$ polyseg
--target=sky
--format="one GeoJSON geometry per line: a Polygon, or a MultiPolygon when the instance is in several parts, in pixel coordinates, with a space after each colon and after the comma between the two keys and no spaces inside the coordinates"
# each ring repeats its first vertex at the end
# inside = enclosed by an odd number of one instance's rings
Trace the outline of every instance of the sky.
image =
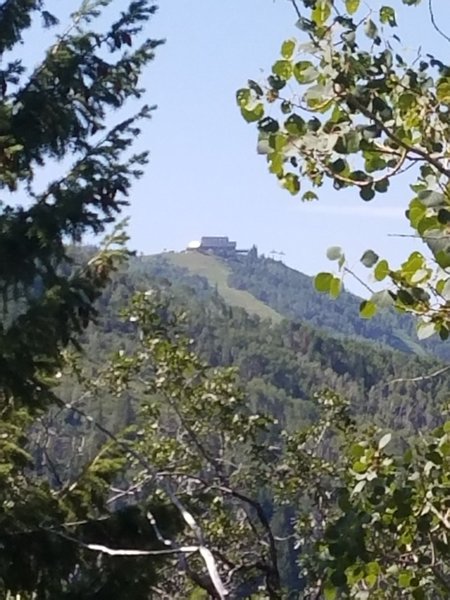
{"type": "MultiPolygon", "coordinates": [[[[311,275],[333,266],[324,256],[328,247],[338,245],[344,248],[351,264],[357,264],[362,253],[370,247],[396,264],[417,246],[414,240],[389,235],[409,233],[404,213],[410,194],[408,178],[391,185],[390,192],[366,204],[352,191],[336,192],[327,188],[319,191],[320,201],[306,204],[281,188],[274,176],[268,173],[265,158],[256,154],[256,126],[245,124],[236,105],[234,93],[250,79],[261,79],[278,57],[282,40],[302,34],[295,26],[296,17],[289,0],[160,0],[158,12],[149,27],[151,37],[167,39],[142,79],[147,89],[145,103],[159,105],[151,121],[146,124],[137,148],[147,147],[152,154],[144,176],[134,187],[129,208],[131,248],[146,254],[183,249],[189,241],[212,235],[227,235],[242,248],[256,244],[260,252],[267,254],[274,250],[284,253],[283,260],[289,265],[311,275]]],[[[448,53],[448,43],[438,36],[431,26],[426,7],[404,8],[399,0],[390,0],[398,10],[399,31],[412,57],[420,45],[426,51],[448,53]]],[[[450,23],[450,1],[436,0],[436,16],[442,24],[450,23]]],[[[366,4],[376,8],[383,3],[376,0],[366,0],[366,4]]]]}

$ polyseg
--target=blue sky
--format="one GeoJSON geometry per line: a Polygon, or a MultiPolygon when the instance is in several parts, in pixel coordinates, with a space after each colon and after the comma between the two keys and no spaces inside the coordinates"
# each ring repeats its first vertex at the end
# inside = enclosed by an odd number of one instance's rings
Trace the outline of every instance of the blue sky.
{"type": "MultiPolygon", "coordinates": [[[[143,79],[148,90],[145,102],[159,105],[152,119],[146,126],[138,147],[148,147],[151,152],[151,161],[142,180],[136,184],[131,200],[130,217],[131,246],[147,254],[160,252],[164,249],[182,249],[190,241],[204,235],[227,235],[244,248],[256,243],[261,252],[284,251],[287,264],[311,274],[331,267],[325,256],[326,247],[341,244],[355,264],[365,249],[371,247],[394,262],[402,259],[415,246],[412,240],[387,236],[392,233],[409,233],[402,212],[410,195],[407,178],[399,182],[383,197],[366,204],[352,191],[320,191],[320,202],[306,205],[280,188],[275,178],[268,174],[264,158],[256,154],[256,128],[243,122],[235,103],[235,93],[249,78],[260,79],[278,57],[281,43],[284,39],[302,34],[294,27],[296,18],[289,0],[161,0],[159,12],[150,26],[150,35],[167,39],[143,79]]],[[[448,46],[431,27],[425,6],[403,9],[400,0],[390,0],[398,9],[400,33],[412,57],[417,48],[448,54],[448,46]]],[[[436,15],[443,24],[450,23],[450,3],[436,0],[436,15]]],[[[366,5],[377,8],[382,2],[367,0],[366,5]]]]}

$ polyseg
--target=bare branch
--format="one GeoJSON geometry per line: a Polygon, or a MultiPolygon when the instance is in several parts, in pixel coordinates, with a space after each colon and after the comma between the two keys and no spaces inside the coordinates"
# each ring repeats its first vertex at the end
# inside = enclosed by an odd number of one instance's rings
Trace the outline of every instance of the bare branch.
{"type": "Polygon", "coordinates": [[[433,26],[437,33],[443,37],[447,42],[450,42],[450,38],[438,25],[435,17],[433,5],[433,1],[429,0],[428,5],[428,6],[431,22],[433,26]]]}
{"type": "MultiPolygon", "coordinates": [[[[211,552],[206,546],[202,530],[201,529],[194,517],[172,491],[169,486],[158,480],[160,489],[165,493],[172,503],[179,511],[183,519],[194,534],[199,543],[195,548],[202,557],[212,582],[218,594],[219,600],[225,600],[228,593],[224,586],[221,578],[214,558],[211,552]]],[[[60,405],[78,414],[90,422],[102,433],[119,447],[132,457],[150,474],[156,475],[155,469],[144,457],[125,442],[121,440],[108,429],[91,416],[86,413],[72,404],[60,401],[60,405]]]]}
{"type": "Polygon", "coordinates": [[[396,383],[412,383],[419,382],[431,379],[440,375],[450,370],[450,365],[449,365],[431,373],[427,375],[420,376],[412,378],[401,378],[395,379],[385,383],[385,387],[386,386],[392,385],[396,383]]]}

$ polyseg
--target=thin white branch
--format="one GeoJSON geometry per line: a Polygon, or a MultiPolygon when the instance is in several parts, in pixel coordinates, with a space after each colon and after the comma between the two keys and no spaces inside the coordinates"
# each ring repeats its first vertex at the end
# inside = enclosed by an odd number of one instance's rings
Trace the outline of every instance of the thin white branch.
{"type": "MultiPolygon", "coordinates": [[[[125,442],[121,440],[108,429],[91,416],[71,403],[61,403],[66,408],[78,414],[90,422],[101,432],[129,455],[135,459],[149,474],[155,476],[156,483],[179,511],[185,522],[194,534],[199,543],[195,548],[199,552],[203,559],[210,578],[220,600],[226,600],[228,593],[222,582],[215,560],[211,552],[206,546],[201,528],[196,521],[194,517],[172,491],[169,484],[167,484],[159,478],[156,469],[140,453],[136,451],[125,442]]],[[[165,553],[176,551],[181,552],[174,544],[173,549],[165,551],[165,553]]]]}
{"type": "Polygon", "coordinates": [[[432,373],[425,375],[412,378],[401,378],[395,379],[385,383],[385,387],[396,383],[410,383],[419,382],[431,379],[440,375],[450,370],[450,365],[442,368],[432,373]]]}
{"type": "Polygon", "coordinates": [[[201,548],[197,546],[182,546],[175,548],[156,550],[121,549],[115,549],[99,544],[84,544],[85,547],[90,550],[113,556],[140,556],[163,555],[174,554],[179,553],[188,554],[196,552],[201,552],[201,548]]]}

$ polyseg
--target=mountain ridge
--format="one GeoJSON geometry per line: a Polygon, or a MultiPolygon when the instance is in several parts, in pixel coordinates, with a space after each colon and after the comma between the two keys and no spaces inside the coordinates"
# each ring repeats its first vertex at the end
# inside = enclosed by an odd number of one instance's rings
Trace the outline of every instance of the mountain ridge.
{"type": "Polygon", "coordinates": [[[346,290],[335,300],[324,294],[320,294],[314,289],[313,278],[290,267],[281,262],[251,252],[247,255],[224,258],[195,251],[180,252],[170,252],[141,257],[149,270],[156,270],[161,276],[165,275],[164,263],[182,269],[187,273],[205,279],[212,288],[216,289],[227,304],[242,308],[262,318],[270,318],[275,324],[284,319],[305,322],[339,338],[365,340],[390,348],[423,357],[433,356],[443,360],[450,360],[450,349],[436,338],[419,342],[416,334],[414,321],[411,316],[397,313],[394,309],[383,311],[370,320],[364,320],[359,315],[360,298],[346,290]]]}

